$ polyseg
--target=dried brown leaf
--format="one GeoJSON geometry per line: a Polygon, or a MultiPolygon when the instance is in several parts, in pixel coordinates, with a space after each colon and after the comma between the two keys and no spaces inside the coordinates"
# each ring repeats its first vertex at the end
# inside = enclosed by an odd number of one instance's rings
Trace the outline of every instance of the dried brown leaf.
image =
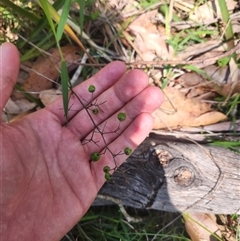
{"type": "Polygon", "coordinates": [[[189,99],[184,96],[180,91],[172,87],[168,87],[164,89],[165,96],[165,100],[161,107],[156,110],[153,114],[154,120],[154,129],[171,128],[175,128],[187,126],[199,126],[213,124],[227,118],[225,115],[219,112],[212,110],[211,105],[207,103],[204,103],[198,100],[194,99],[189,99]]]}
{"type": "MultiPolygon", "coordinates": [[[[52,88],[53,84],[50,80],[56,80],[60,73],[61,60],[59,54],[58,49],[55,48],[48,51],[51,53],[51,56],[40,56],[36,61],[33,66],[33,70],[35,70],[29,73],[29,77],[23,85],[23,87],[26,91],[33,92],[39,92],[43,90],[52,88]]],[[[68,45],[69,46],[66,46],[62,47],[63,55],[65,59],[68,63],[71,63],[80,58],[77,54],[76,56],[77,47],[68,45]]]]}
{"type": "Polygon", "coordinates": [[[5,109],[8,114],[13,114],[18,115],[16,114],[21,114],[30,110],[31,110],[36,107],[36,103],[32,103],[27,100],[28,99],[24,99],[13,101],[10,97],[5,106],[5,109]]]}
{"type": "Polygon", "coordinates": [[[47,89],[49,90],[45,90],[41,91],[39,97],[44,105],[46,106],[50,104],[54,101],[62,94],[61,91],[60,91],[56,89],[47,89]]]}
{"type": "Polygon", "coordinates": [[[134,44],[140,53],[142,60],[147,61],[151,61],[155,58],[168,59],[168,60],[173,58],[173,54],[174,52],[171,46],[167,46],[166,41],[165,29],[154,24],[151,20],[157,13],[157,10],[153,10],[143,14],[136,18],[129,26],[129,28],[134,35],[135,35],[135,39],[134,44]]]}

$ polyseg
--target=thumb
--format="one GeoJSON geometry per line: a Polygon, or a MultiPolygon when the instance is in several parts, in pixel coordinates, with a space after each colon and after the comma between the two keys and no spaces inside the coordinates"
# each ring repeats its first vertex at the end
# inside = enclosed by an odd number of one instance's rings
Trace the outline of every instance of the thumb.
{"type": "Polygon", "coordinates": [[[17,79],[19,71],[19,67],[20,63],[19,58],[19,53],[17,49],[13,44],[9,43],[5,43],[0,46],[0,112],[3,109],[12,92],[12,91],[17,79]]]}

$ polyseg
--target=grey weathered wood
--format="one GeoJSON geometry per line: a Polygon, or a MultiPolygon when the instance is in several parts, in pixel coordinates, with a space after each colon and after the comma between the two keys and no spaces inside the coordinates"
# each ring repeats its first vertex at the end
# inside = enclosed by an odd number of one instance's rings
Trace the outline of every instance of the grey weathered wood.
{"type": "Polygon", "coordinates": [[[146,208],[176,212],[183,212],[189,209],[196,212],[218,213],[225,214],[240,213],[240,155],[224,148],[210,146],[208,145],[160,140],[156,134],[154,138],[147,138],[131,156],[115,173],[110,181],[105,184],[98,194],[101,199],[97,198],[94,203],[95,205],[108,203],[111,200],[119,204],[130,206],[137,208],[146,208]]]}

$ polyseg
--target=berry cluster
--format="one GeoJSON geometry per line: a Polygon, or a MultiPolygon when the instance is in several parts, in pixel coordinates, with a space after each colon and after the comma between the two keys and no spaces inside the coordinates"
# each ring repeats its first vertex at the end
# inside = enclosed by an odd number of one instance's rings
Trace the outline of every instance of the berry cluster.
{"type": "MultiPolygon", "coordinates": [[[[119,122],[119,123],[118,127],[114,130],[110,132],[104,132],[104,128],[102,130],[99,126],[95,124],[93,116],[91,114],[97,115],[100,111],[104,112],[103,111],[100,106],[104,104],[107,101],[101,102],[103,103],[98,103],[97,98],[95,101],[94,98],[94,92],[96,91],[96,87],[94,85],[90,85],[88,88],[88,92],[92,94],[92,100],[86,104],[84,104],[82,100],[73,92],[73,93],[78,99],[85,109],[94,125],[96,130],[92,132],[92,136],[83,143],[84,144],[88,144],[86,143],[92,142],[96,145],[98,145],[97,141],[94,141],[93,136],[94,138],[94,133],[100,133],[103,141],[105,144],[105,148],[100,152],[95,152],[91,153],[90,157],[90,161],[95,162],[99,161],[100,160],[102,155],[103,155],[108,151],[110,152],[113,158],[114,164],[115,162],[115,167],[111,169],[108,165],[103,168],[103,172],[105,173],[105,178],[108,182],[111,178],[111,176],[110,172],[116,170],[118,166],[117,167],[116,158],[119,154],[120,155],[124,154],[128,156],[132,153],[132,149],[130,147],[126,147],[124,150],[119,152],[120,153],[114,154],[109,148],[105,139],[105,134],[113,133],[117,133],[117,132],[120,128],[122,121],[123,123],[126,119],[126,113],[122,112],[118,113],[117,118],[119,122]]],[[[106,122],[104,126],[105,128],[106,122]]]]}

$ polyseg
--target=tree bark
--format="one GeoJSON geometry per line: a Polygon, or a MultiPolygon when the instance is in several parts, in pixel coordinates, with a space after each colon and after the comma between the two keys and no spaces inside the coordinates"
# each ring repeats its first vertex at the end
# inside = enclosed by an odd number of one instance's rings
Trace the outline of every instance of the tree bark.
{"type": "Polygon", "coordinates": [[[224,148],[216,147],[207,145],[188,143],[180,141],[163,141],[156,135],[152,138],[147,138],[126,161],[114,174],[109,182],[107,182],[100,191],[97,199],[95,200],[94,205],[109,204],[113,202],[119,204],[139,208],[162,210],[174,212],[184,212],[188,210],[196,212],[227,214],[240,213],[240,155],[237,153],[224,148]]]}

